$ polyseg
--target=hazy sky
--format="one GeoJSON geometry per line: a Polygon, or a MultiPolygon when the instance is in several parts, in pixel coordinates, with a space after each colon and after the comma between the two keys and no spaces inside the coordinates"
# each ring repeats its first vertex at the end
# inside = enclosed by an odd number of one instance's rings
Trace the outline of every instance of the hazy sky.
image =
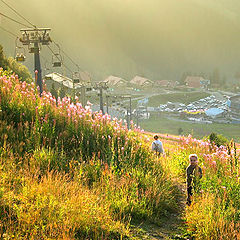
{"type": "MultiPolygon", "coordinates": [[[[111,74],[130,79],[138,74],[154,80],[161,79],[179,79],[184,71],[195,73],[211,73],[215,68],[219,68],[221,74],[231,78],[239,68],[240,50],[240,0],[234,0],[57,0],[17,0],[4,0],[39,27],[52,27],[51,35],[74,60],[85,70],[89,71],[96,80],[101,80],[111,74]]],[[[0,41],[3,45],[8,55],[13,54],[14,48],[14,38],[0,29],[0,41]]],[[[1,17],[0,22],[1,26],[17,34],[22,27],[1,17]]],[[[0,12],[7,14],[23,22],[23,20],[17,16],[0,1],[0,12]]],[[[42,55],[51,62],[50,52],[46,48],[42,50],[42,55]]],[[[67,65],[74,70],[74,66],[66,60],[67,65]]],[[[28,64],[33,60],[30,54],[28,64]]]]}

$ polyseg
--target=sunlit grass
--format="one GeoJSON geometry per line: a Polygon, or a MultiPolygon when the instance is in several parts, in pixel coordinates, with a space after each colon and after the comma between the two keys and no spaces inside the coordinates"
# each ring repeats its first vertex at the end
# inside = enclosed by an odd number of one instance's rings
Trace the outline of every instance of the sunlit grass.
{"type": "Polygon", "coordinates": [[[62,239],[66,238],[73,239],[117,239],[131,235],[128,230],[131,219],[146,220],[157,222],[160,218],[178,210],[178,189],[164,171],[162,167],[149,150],[150,140],[143,138],[139,129],[128,131],[125,123],[121,121],[99,113],[93,113],[90,108],[83,108],[77,100],[74,105],[69,98],[55,100],[50,94],[44,93],[40,99],[33,84],[27,84],[19,81],[17,77],[0,71],[0,91],[1,95],[0,104],[0,134],[2,170],[2,208],[6,213],[1,220],[2,227],[1,231],[6,237],[13,236],[18,239],[55,238],[62,239]]]}
{"type": "Polygon", "coordinates": [[[131,238],[130,224],[132,220],[159,222],[162,217],[178,211],[180,206],[179,201],[181,193],[178,188],[183,186],[189,154],[196,153],[199,157],[199,163],[203,170],[203,177],[194,194],[193,205],[186,209],[186,219],[187,231],[198,239],[239,239],[240,195],[239,166],[240,151],[239,146],[231,141],[228,146],[217,147],[209,142],[195,139],[191,136],[185,137],[161,135],[166,155],[157,158],[150,150],[152,139],[151,134],[144,134],[132,125],[132,130],[128,131],[126,125],[121,121],[115,119],[111,120],[110,116],[99,113],[92,113],[89,108],[84,109],[78,101],[74,105],[69,98],[55,100],[51,95],[44,93],[40,99],[33,85],[18,81],[15,75],[10,76],[0,70],[0,178],[0,233],[4,238],[28,239],[112,239],[131,238]]]}
{"type": "Polygon", "coordinates": [[[193,123],[174,120],[162,116],[156,117],[158,116],[152,116],[150,119],[146,120],[140,120],[139,125],[145,130],[151,132],[157,132],[165,134],[169,134],[178,135],[179,133],[179,128],[182,128],[183,132],[181,133],[186,136],[190,134],[197,138],[202,138],[209,135],[213,132],[224,135],[226,137],[230,140],[233,138],[235,141],[240,142],[240,125],[238,124],[226,124],[214,123],[210,124],[200,123],[193,123]]]}

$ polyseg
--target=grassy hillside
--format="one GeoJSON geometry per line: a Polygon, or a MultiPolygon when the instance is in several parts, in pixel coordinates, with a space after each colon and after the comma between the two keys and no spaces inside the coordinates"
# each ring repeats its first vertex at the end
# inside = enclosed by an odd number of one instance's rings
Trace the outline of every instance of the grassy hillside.
{"type": "Polygon", "coordinates": [[[8,58],[4,55],[3,48],[0,43],[0,68],[1,66],[4,70],[8,70],[13,72],[18,75],[19,79],[24,79],[24,81],[31,82],[32,82],[32,77],[27,67],[22,64],[18,62],[12,57],[8,57],[8,58]]]}
{"type": "Polygon", "coordinates": [[[179,133],[179,128],[182,128],[183,132],[181,133],[186,136],[190,134],[194,136],[196,138],[201,139],[206,136],[210,135],[213,132],[224,135],[226,137],[230,140],[233,139],[237,142],[240,142],[240,130],[239,132],[240,127],[239,124],[228,124],[214,123],[210,124],[202,123],[195,123],[171,119],[167,117],[161,116],[157,116],[153,114],[152,115],[149,119],[145,120],[141,120],[140,119],[139,124],[143,130],[150,132],[160,132],[165,134],[169,134],[178,135],[179,133]]]}
{"type": "Polygon", "coordinates": [[[209,239],[213,240],[218,239],[240,239],[240,226],[239,221],[240,207],[239,203],[240,197],[239,193],[240,189],[239,173],[240,167],[240,146],[232,142],[227,146],[216,147],[209,142],[195,139],[190,136],[186,138],[177,137],[162,135],[163,139],[175,140],[175,144],[171,143],[171,147],[169,147],[169,142],[165,144],[169,151],[169,156],[161,160],[164,169],[168,169],[170,175],[175,176],[185,176],[185,170],[187,166],[186,158],[191,153],[196,153],[199,157],[199,165],[203,171],[203,177],[200,182],[195,182],[194,189],[194,202],[190,207],[186,207],[185,214],[185,219],[187,226],[187,233],[196,238],[194,239],[209,239]]]}
{"type": "Polygon", "coordinates": [[[174,93],[162,94],[155,96],[149,98],[148,106],[155,107],[159,107],[160,104],[164,104],[168,102],[169,101],[176,103],[177,102],[181,103],[188,104],[195,101],[205,97],[210,96],[210,94],[203,92],[193,92],[183,93],[179,92],[181,93],[174,93]]]}
{"type": "Polygon", "coordinates": [[[46,93],[40,98],[33,84],[29,84],[19,81],[17,77],[0,69],[0,159],[1,163],[0,172],[0,235],[6,239],[138,239],[131,230],[131,224],[136,221],[141,223],[147,220],[157,224],[164,223],[164,216],[169,217],[172,212],[178,213],[179,208],[183,207],[179,200],[183,193],[178,189],[183,187],[185,179],[185,170],[188,164],[188,154],[197,153],[199,157],[199,163],[203,170],[203,179],[195,185],[193,204],[185,209],[184,219],[186,223],[185,236],[193,236],[197,239],[240,239],[239,225],[240,207],[240,183],[239,179],[240,163],[240,146],[232,142],[227,146],[217,147],[207,141],[201,141],[191,137],[178,137],[161,135],[165,152],[164,156],[157,158],[149,150],[152,136],[135,129],[128,131],[123,123],[115,119],[111,120],[109,116],[91,112],[89,108],[84,109],[79,102],[72,104],[68,98],[55,100],[51,95],[46,93]]]}
{"type": "Polygon", "coordinates": [[[0,193],[1,226],[0,233],[19,239],[55,238],[60,239],[117,239],[124,237],[131,236],[128,229],[132,220],[146,220],[157,222],[164,216],[178,210],[178,198],[179,192],[176,186],[163,170],[161,165],[149,151],[149,144],[143,140],[139,131],[128,131],[126,126],[120,121],[115,120],[111,121],[109,116],[98,113],[92,113],[90,109],[84,109],[79,102],[72,104],[68,98],[56,100],[46,93],[40,98],[33,84],[19,81],[15,75],[10,75],[1,69],[0,74],[0,155],[1,159],[0,180],[1,195],[0,193]]]}

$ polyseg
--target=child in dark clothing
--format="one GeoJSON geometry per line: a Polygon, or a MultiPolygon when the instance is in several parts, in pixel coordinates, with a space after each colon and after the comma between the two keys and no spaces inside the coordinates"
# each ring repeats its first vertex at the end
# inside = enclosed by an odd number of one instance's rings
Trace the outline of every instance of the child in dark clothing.
{"type": "Polygon", "coordinates": [[[202,170],[198,165],[198,156],[196,154],[192,154],[190,155],[189,156],[190,164],[187,168],[186,170],[187,178],[187,205],[191,206],[191,198],[193,194],[192,189],[193,191],[193,186],[194,180],[202,178],[202,170]]]}

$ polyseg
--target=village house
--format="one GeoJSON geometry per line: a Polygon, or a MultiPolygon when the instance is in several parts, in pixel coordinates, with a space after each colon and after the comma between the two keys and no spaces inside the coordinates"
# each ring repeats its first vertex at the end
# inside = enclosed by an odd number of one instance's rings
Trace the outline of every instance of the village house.
{"type": "Polygon", "coordinates": [[[64,89],[67,94],[71,94],[73,93],[73,89],[74,87],[77,93],[80,89],[81,88],[81,84],[79,83],[73,84],[73,80],[72,79],[65,76],[59,73],[55,72],[53,73],[52,73],[45,75],[45,78],[44,78],[47,89],[49,92],[53,88],[57,91],[58,91],[62,88],[64,88],[64,89]]]}
{"type": "Polygon", "coordinates": [[[146,78],[141,77],[139,76],[135,76],[130,82],[130,83],[133,87],[142,88],[149,88],[153,87],[154,83],[154,82],[146,78]]]}
{"type": "Polygon", "coordinates": [[[210,84],[210,80],[207,80],[202,77],[198,76],[187,76],[185,80],[184,81],[186,85],[187,86],[191,88],[208,88],[206,87],[210,84]]]}
{"type": "Polygon", "coordinates": [[[127,81],[119,77],[113,76],[112,75],[110,76],[103,81],[103,82],[107,84],[108,87],[113,88],[125,88],[127,85],[127,81]]]}

